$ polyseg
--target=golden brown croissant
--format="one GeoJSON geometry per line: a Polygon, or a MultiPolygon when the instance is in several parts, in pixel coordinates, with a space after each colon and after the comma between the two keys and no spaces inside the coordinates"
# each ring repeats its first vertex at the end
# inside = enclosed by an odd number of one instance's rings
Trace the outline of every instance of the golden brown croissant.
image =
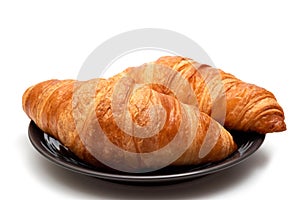
{"type": "Polygon", "coordinates": [[[140,67],[129,69],[109,79],[95,79],[87,81],[62,80],[51,80],[40,83],[27,89],[23,96],[22,103],[24,111],[41,129],[59,140],[80,158],[95,166],[105,165],[121,171],[132,172],[142,172],[151,171],[169,165],[191,165],[222,160],[238,149],[230,133],[223,128],[220,124],[203,112],[199,112],[196,96],[189,90],[189,83],[177,74],[166,76],[169,72],[166,67],[161,67],[154,64],[146,64],[140,67]],[[183,103],[187,95],[190,99],[183,103]]]}
{"type": "Polygon", "coordinates": [[[282,109],[276,100],[275,96],[270,92],[265,89],[252,84],[246,83],[238,79],[232,75],[223,71],[204,64],[200,64],[190,59],[177,56],[166,56],[158,59],[155,63],[170,67],[170,68],[177,71],[188,80],[197,97],[199,109],[209,115],[222,124],[228,129],[232,129],[242,131],[251,131],[261,133],[279,132],[287,129],[284,120],[284,114],[282,109]],[[224,114],[222,114],[221,110],[224,110],[224,114]]]}

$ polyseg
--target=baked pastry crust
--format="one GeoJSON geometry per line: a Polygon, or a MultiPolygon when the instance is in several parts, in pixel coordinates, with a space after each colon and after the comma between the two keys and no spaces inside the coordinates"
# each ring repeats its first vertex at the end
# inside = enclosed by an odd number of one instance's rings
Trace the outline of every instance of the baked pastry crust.
{"type": "Polygon", "coordinates": [[[196,95],[199,105],[199,109],[212,117],[224,125],[225,128],[239,131],[265,133],[286,131],[286,125],[284,121],[284,114],[283,110],[272,93],[264,88],[248,83],[242,81],[234,76],[219,69],[208,66],[210,65],[201,64],[191,59],[178,56],[166,56],[158,59],[155,63],[169,67],[179,72],[182,76],[188,80],[196,95]],[[225,119],[223,122],[222,113],[211,113],[214,106],[218,108],[224,107],[226,114],[225,119]],[[224,101],[226,105],[222,105],[224,101]]]}
{"type": "Polygon", "coordinates": [[[222,125],[229,129],[244,131],[254,131],[260,133],[265,133],[285,130],[284,116],[283,111],[272,93],[260,87],[243,82],[232,75],[206,65],[201,65],[190,59],[179,57],[162,57],[155,62],[146,64],[135,68],[130,68],[108,79],[94,79],[86,81],[66,80],[50,80],[39,83],[27,89],[23,96],[22,103],[24,112],[44,131],[57,139],[81,159],[96,167],[109,167],[128,172],[142,172],[159,168],[169,165],[193,165],[219,161],[227,157],[238,148],[231,135],[222,125]],[[224,115],[214,109],[216,105],[227,109],[224,115]],[[221,90],[219,86],[221,80],[221,90]],[[220,78],[219,82],[216,77],[220,78]]]}

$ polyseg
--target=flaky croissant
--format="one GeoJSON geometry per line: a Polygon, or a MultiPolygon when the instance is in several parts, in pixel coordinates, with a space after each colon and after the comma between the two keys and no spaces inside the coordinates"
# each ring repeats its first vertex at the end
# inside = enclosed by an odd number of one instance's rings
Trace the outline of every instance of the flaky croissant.
{"type": "Polygon", "coordinates": [[[179,72],[184,78],[188,80],[197,97],[199,109],[209,115],[219,122],[224,125],[224,128],[242,131],[251,131],[261,133],[281,132],[287,129],[284,121],[284,113],[273,94],[265,89],[252,84],[246,83],[238,79],[234,76],[219,69],[211,67],[207,65],[198,63],[191,59],[178,56],[166,56],[158,59],[155,63],[163,65],[179,72]],[[224,113],[220,112],[221,109],[224,113]]]}
{"type": "Polygon", "coordinates": [[[219,161],[225,158],[235,151],[237,147],[230,133],[217,122],[206,114],[199,111],[196,98],[191,94],[189,102],[182,102],[189,87],[188,82],[175,74],[165,78],[163,71],[167,74],[173,72],[165,71],[167,67],[161,67],[154,64],[146,64],[140,67],[129,69],[109,79],[95,79],[87,81],[63,80],[51,80],[40,83],[27,89],[23,96],[22,103],[24,111],[41,129],[59,140],[76,155],[83,160],[95,166],[107,166],[121,171],[132,172],[143,172],[152,171],[170,165],[191,165],[219,161]],[[177,88],[179,82],[182,82],[181,87],[177,88]],[[163,84],[165,88],[159,87],[163,84]],[[159,74],[163,76],[156,77],[159,74]]]}
{"type": "Polygon", "coordinates": [[[237,149],[232,137],[225,128],[248,132],[266,133],[284,131],[285,127],[283,111],[272,93],[260,87],[243,82],[232,75],[206,65],[202,65],[190,59],[177,56],[162,57],[153,63],[145,64],[139,67],[130,68],[108,79],[95,79],[87,81],[63,80],[51,80],[40,83],[27,89],[23,96],[22,102],[24,111],[41,129],[59,140],[80,158],[92,165],[101,167],[106,166],[122,171],[131,172],[143,172],[152,171],[170,165],[191,165],[219,161],[227,157],[237,149]]]}

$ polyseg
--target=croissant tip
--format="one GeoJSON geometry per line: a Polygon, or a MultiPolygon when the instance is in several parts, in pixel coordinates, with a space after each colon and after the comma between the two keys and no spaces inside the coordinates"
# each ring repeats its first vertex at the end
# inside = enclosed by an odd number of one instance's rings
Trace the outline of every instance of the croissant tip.
{"type": "Polygon", "coordinates": [[[268,129],[265,129],[261,131],[262,134],[273,133],[278,132],[282,132],[286,130],[287,130],[285,122],[283,120],[280,120],[276,121],[274,124],[274,122],[270,124],[268,129]]]}
{"type": "Polygon", "coordinates": [[[272,133],[277,132],[282,132],[286,130],[286,125],[284,121],[284,116],[282,115],[275,114],[271,114],[260,118],[259,119],[255,124],[254,123],[250,129],[250,131],[253,131],[262,134],[272,133]]]}
{"type": "Polygon", "coordinates": [[[276,126],[275,132],[281,132],[287,130],[285,122],[282,120],[277,122],[276,121],[275,128],[276,126]]]}

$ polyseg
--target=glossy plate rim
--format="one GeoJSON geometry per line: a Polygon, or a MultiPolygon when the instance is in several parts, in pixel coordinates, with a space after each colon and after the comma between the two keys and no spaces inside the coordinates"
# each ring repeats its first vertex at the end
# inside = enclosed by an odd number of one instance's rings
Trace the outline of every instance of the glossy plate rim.
{"type": "MultiPolygon", "coordinates": [[[[97,169],[90,166],[86,164],[77,158],[79,162],[84,163],[83,165],[78,165],[63,158],[69,156],[61,155],[63,157],[58,157],[53,154],[52,150],[47,147],[47,143],[46,137],[59,143],[58,141],[49,135],[38,128],[33,121],[31,121],[28,128],[28,136],[31,143],[36,150],[44,157],[48,160],[59,166],[72,171],[78,173],[97,178],[104,180],[125,183],[166,183],[182,181],[190,179],[197,178],[218,172],[234,166],[238,164],[246,159],[258,150],[263,143],[265,138],[265,134],[249,133],[244,133],[250,135],[251,141],[240,144],[238,144],[238,149],[232,155],[220,162],[206,165],[195,166],[191,166],[189,170],[183,170],[178,173],[169,173],[171,174],[160,173],[159,169],[155,175],[155,173],[147,174],[121,173],[109,172],[101,171],[101,169],[97,169]]],[[[74,159],[73,155],[71,159],[74,159]]]]}

